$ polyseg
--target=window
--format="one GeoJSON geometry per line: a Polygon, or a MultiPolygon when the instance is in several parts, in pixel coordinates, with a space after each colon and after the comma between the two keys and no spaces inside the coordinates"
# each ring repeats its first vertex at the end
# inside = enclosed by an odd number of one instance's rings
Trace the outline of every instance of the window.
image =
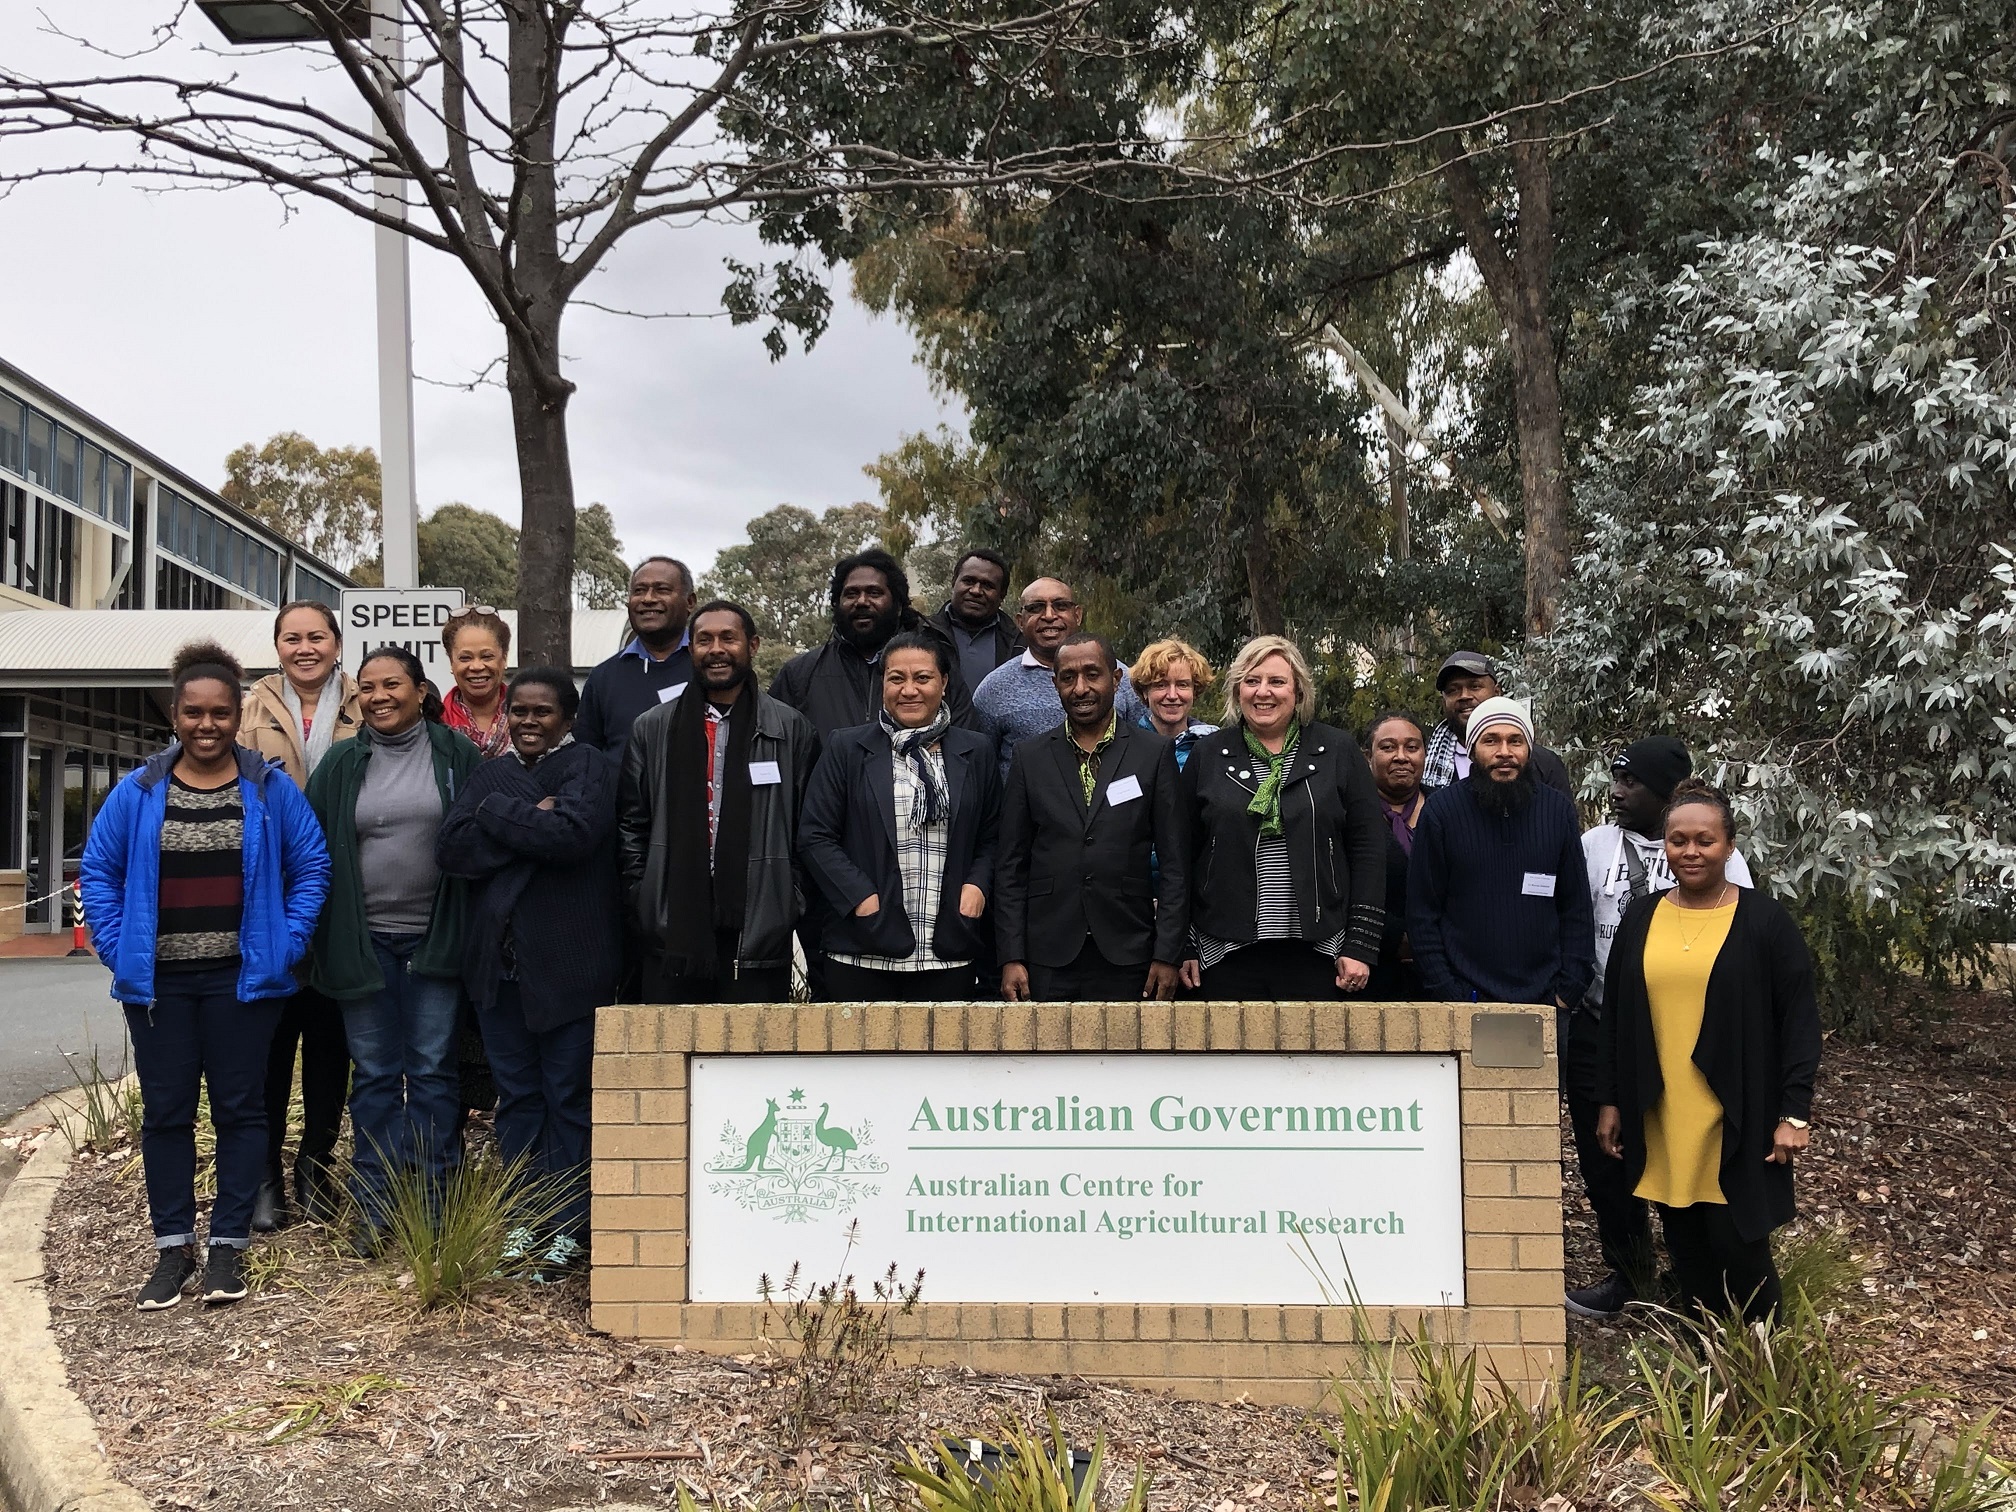
{"type": "Polygon", "coordinates": [[[61,497],[75,503],[83,502],[80,454],[81,438],[64,427],[56,426],[54,430],[55,441],[53,490],[61,497]]]}
{"type": "Polygon", "coordinates": [[[158,608],[181,609],[219,609],[236,607],[230,594],[221,586],[171,562],[157,562],[156,603],[158,608]]]}
{"type": "Polygon", "coordinates": [[[18,474],[23,474],[26,413],[24,405],[10,396],[0,394],[0,466],[18,474]]]}
{"type": "Polygon", "coordinates": [[[33,547],[32,519],[25,490],[17,486],[0,483],[0,584],[32,592],[32,584],[25,579],[32,575],[33,547]]]}
{"type": "Polygon", "coordinates": [[[82,479],[82,491],[81,500],[85,508],[102,518],[107,516],[105,481],[106,456],[99,447],[84,441],[81,445],[82,479]]]}
{"type": "Polygon", "coordinates": [[[49,486],[53,445],[53,424],[48,418],[30,409],[27,413],[26,438],[26,460],[25,477],[45,488],[49,486]]]}
{"type": "Polygon", "coordinates": [[[130,465],[116,458],[106,456],[105,467],[109,517],[118,525],[130,529],[132,521],[132,470],[130,465]]]}
{"type": "Polygon", "coordinates": [[[297,564],[295,570],[294,598],[319,601],[339,610],[341,605],[341,590],[335,583],[304,565],[297,564]]]}

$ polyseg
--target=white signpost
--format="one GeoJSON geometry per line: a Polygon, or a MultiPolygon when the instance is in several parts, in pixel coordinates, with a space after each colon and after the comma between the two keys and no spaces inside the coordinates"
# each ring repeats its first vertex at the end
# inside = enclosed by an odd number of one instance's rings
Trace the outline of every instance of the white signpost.
{"type": "Polygon", "coordinates": [[[693,1301],[754,1301],[760,1276],[780,1277],[795,1260],[814,1281],[924,1268],[929,1301],[1323,1304],[1355,1293],[1368,1305],[1461,1305],[1465,1299],[1458,1072],[1454,1057],[1422,1055],[932,1055],[694,1057],[691,1077],[690,1294],[693,1301]]]}
{"type": "Polygon", "coordinates": [[[414,654],[438,690],[445,693],[451,680],[445,651],[441,642],[441,628],[451,613],[463,606],[466,597],[460,588],[344,589],[341,596],[341,620],[343,627],[342,668],[354,678],[369,653],[386,645],[400,645],[414,654]]]}

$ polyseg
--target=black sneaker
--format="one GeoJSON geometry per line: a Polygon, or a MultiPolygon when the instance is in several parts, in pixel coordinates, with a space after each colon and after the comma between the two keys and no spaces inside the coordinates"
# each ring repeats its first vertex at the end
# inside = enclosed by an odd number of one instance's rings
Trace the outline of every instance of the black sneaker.
{"type": "Polygon", "coordinates": [[[158,1251],[156,1268],[135,1299],[138,1310],[152,1311],[170,1309],[180,1301],[183,1288],[197,1267],[193,1251],[184,1245],[158,1251]]]}
{"type": "Polygon", "coordinates": [[[248,1288],[244,1277],[243,1250],[233,1245],[213,1244],[209,1247],[201,1298],[206,1304],[219,1305],[238,1302],[248,1294],[248,1288]]]}
{"type": "Polygon", "coordinates": [[[1628,1280],[1622,1273],[1612,1272],[1600,1282],[1592,1286],[1567,1291],[1564,1304],[1569,1312],[1584,1318],[1605,1319],[1620,1316],[1628,1304],[1636,1300],[1636,1293],[1628,1280]]]}

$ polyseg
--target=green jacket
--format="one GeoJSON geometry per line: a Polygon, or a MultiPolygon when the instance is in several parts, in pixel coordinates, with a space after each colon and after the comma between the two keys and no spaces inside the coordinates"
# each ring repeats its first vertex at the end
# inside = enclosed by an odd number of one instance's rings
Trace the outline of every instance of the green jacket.
{"type": "MultiPolygon", "coordinates": [[[[307,965],[309,986],[338,1001],[368,998],[386,986],[373,949],[365,911],[354,813],[374,744],[368,725],[354,739],[336,744],[311,775],[306,796],[323,826],[331,861],[330,886],[307,965]]],[[[467,883],[443,873],[437,886],[428,930],[411,960],[411,971],[430,978],[457,979],[461,974],[461,945],[467,907],[467,883]]],[[[427,725],[444,817],[482,758],[471,742],[441,724],[427,725]]]]}

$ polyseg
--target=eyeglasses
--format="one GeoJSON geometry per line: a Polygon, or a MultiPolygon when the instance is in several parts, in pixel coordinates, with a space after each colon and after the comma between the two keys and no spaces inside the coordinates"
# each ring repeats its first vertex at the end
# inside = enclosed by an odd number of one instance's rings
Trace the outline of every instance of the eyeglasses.
{"type": "Polygon", "coordinates": [[[446,619],[447,624],[475,616],[497,616],[500,612],[496,606],[488,605],[469,605],[450,612],[446,619]]]}
{"type": "Polygon", "coordinates": [[[1077,603],[1070,599],[1023,601],[1020,607],[1022,613],[1026,615],[1035,615],[1048,611],[1062,616],[1080,608],[1077,603]]]}

